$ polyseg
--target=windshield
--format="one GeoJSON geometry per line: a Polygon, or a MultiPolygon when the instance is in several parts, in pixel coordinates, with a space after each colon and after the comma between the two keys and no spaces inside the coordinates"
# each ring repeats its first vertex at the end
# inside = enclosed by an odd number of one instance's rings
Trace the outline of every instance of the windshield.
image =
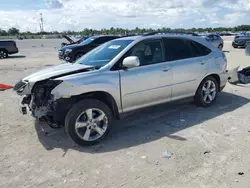
{"type": "Polygon", "coordinates": [[[96,36],[92,37],[90,37],[87,39],[81,42],[80,44],[85,45],[89,44],[90,43],[98,37],[96,36]]]}
{"type": "Polygon", "coordinates": [[[76,63],[81,64],[92,66],[98,68],[99,68],[107,64],[116,56],[134,40],[113,40],[115,41],[111,41],[100,46],[91,51],[78,60],[77,59],[76,63]]]}

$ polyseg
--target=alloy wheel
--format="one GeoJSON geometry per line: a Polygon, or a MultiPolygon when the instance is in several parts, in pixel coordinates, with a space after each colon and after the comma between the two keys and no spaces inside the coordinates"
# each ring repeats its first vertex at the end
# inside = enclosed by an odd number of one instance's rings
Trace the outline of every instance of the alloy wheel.
{"type": "Polygon", "coordinates": [[[102,110],[95,108],[90,108],[81,113],[78,117],[75,123],[75,129],[77,134],[82,140],[87,141],[94,141],[98,139],[103,136],[106,131],[108,127],[108,119],[106,115],[102,110]]]}
{"type": "Polygon", "coordinates": [[[207,81],[206,81],[202,88],[202,97],[204,102],[208,104],[209,104],[215,99],[217,91],[216,88],[216,84],[213,82],[215,81],[209,80],[207,81]]]}
{"type": "Polygon", "coordinates": [[[6,58],[7,57],[7,53],[4,51],[0,51],[0,59],[6,58]]]}

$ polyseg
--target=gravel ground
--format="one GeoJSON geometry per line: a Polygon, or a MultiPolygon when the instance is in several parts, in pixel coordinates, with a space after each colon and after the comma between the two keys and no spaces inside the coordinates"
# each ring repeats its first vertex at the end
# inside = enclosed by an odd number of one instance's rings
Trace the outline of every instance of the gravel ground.
{"type": "MultiPolygon", "coordinates": [[[[228,84],[225,89],[219,96],[215,105],[209,108],[199,108],[188,101],[175,102],[145,109],[135,113],[123,120],[117,122],[113,130],[107,139],[99,145],[83,148],[76,145],[67,137],[63,130],[52,130],[47,126],[35,121],[31,116],[22,116],[18,109],[19,97],[11,90],[0,92],[0,187],[22,188],[27,187],[33,188],[54,187],[66,188],[70,187],[107,188],[163,188],[170,187],[179,188],[183,187],[188,188],[194,187],[205,188],[249,188],[250,182],[250,129],[249,124],[250,118],[249,114],[250,106],[250,85],[242,85],[236,86],[228,84]],[[163,157],[164,152],[169,155],[163,157]]],[[[57,49],[63,40],[30,40],[16,41],[21,53],[4,60],[0,60],[0,82],[13,84],[23,77],[42,68],[60,63],[57,57],[57,49]]],[[[250,64],[250,57],[245,56],[243,49],[231,49],[231,37],[225,37],[225,50],[229,51],[227,55],[229,69],[239,64],[243,67],[250,64]]]]}

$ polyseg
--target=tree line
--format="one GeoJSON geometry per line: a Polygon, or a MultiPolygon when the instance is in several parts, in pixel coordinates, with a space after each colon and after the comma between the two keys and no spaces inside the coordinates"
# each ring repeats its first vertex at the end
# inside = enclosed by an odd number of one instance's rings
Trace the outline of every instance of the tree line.
{"type": "Polygon", "coordinates": [[[0,29],[0,36],[5,36],[12,35],[16,36],[33,35],[41,35],[45,34],[49,35],[51,34],[55,34],[62,35],[60,34],[71,35],[84,35],[105,34],[120,34],[125,35],[141,33],[160,32],[229,32],[246,31],[250,31],[250,25],[238,25],[240,26],[232,27],[223,27],[211,28],[212,27],[205,28],[193,28],[187,29],[181,28],[173,29],[164,27],[162,28],[156,29],[148,28],[150,29],[140,28],[136,27],[135,29],[130,29],[116,28],[112,27],[109,29],[103,29],[99,30],[91,29],[85,29],[81,31],[69,31],[71,30],[60,32],[56,31],[48,32],[43,32],[33,33],[29,31],[24,32],[20,32],[20,30],[16,28],[13,27],[6,31],[7,30],[0,29]]]}

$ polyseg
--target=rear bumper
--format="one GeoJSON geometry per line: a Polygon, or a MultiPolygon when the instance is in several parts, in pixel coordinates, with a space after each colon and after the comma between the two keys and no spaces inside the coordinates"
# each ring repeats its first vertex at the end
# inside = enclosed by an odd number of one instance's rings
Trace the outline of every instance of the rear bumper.
{"type": "Polygon", "coordinates": [[[219,75],[221,80],[220,86],[222,87],[225,86],[229,77],[228,72],[223,72],[225,73],[222,73],[219,75]]]}
{"type": "Polygon", "coordinates": [[[15,54],[19,52],[18,48],[16,48],[16,49],[8,52],[8,54],[11,54],[9,55],[14,54],[15,54]]]}
{"type": "Polygon", "coordinates": [[[224,73],[219,74],[220,78],[220,91],[222,91],[226,85],[227,82],[229,77],[228,72],[224,72],[224,73]]]}

